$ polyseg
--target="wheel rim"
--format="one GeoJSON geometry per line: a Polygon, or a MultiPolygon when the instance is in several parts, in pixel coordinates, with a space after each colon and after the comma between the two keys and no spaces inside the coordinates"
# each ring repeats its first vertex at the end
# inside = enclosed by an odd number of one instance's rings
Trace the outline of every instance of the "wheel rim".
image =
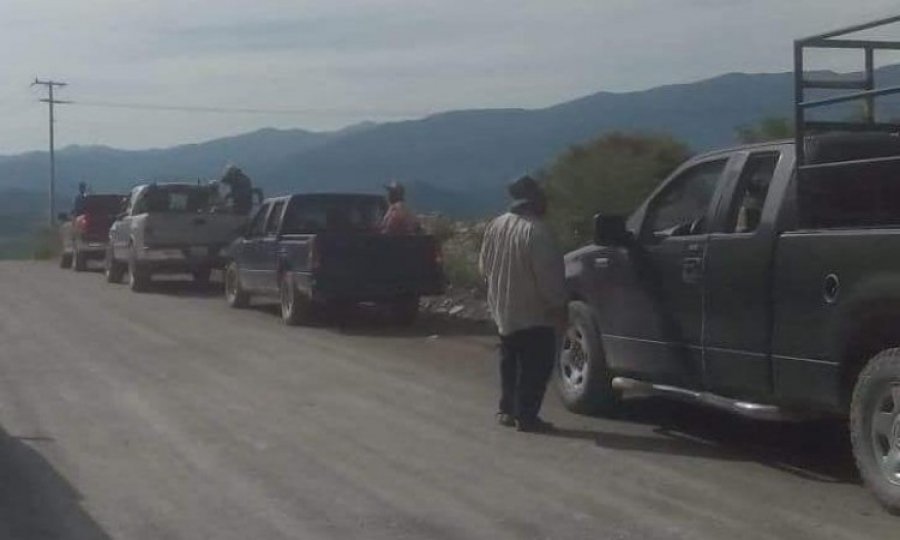
{"type": "Polygon", "coordinates": [[[585,346],[586,338],[579,328],[572,327],[567,330],[560,355],[560,373],[563,380],[567,385],[575,389],[579,389],[583,387],[587,378],[587,374],[589,363],[585,346]]]}
{"type": "Polygon", "coordinates": [[[876,460],[886,480],[895,485],[900,486],[900,382],[893,382],[878,393],[873,409],[871,419],[871,436],[876,460]]]}

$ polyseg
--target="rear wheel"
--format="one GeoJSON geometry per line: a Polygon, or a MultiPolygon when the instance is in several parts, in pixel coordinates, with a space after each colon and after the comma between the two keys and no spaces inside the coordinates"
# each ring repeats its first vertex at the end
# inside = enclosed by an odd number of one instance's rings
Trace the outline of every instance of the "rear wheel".
{"type": "Polygon", "coordinates": [[[146,292],[149,288],[151,277],[151,273],[137,261],[136,255],[132,252],[131,256],[128,263],[128,282],[130,289],[134,292],[146,292]]]}
{"type": "Polygon", "coordinates": [[[854,456],[865,484],[888,511],[900,515],[900,348],[883,351],[868,361],[856,383],[851,403],[850,428],[854,456]]]}
{"type": "Polygon", "coordinates": [[[571,411],[584,414],[603,413],[610,412],[616,405],[619,397],[612,387],[611,382],[612,378],[607,367],[600,337],[591,309],[585,302],[576,301],[569,304],[569,322],[559,356],[556,376],[558,390],[565,407],[571,411]]]}
{"type": "Polygon", "coordinates": [[[59,263],[60,268],[67,269],[71,267],[72,263],[72,254],[70,253],[62,252],[60,256],[59,263]]]}
{"type": "Polygon", "coordinates": [[[290,274],[286,274],[281,278],[279,287],[281,312],[283,322],[288,325],[293,326],[299,325],[308,322],[311,312],[311,303],[307,296],[297,290],[292,277],[290,274]]]}
{"type": "Polygon", "coordinates": [[[84,272],[87,268],[87,260],[86,255],[79,250],[76,246],[73,251],[72,258],[72,267],[74,271],[79,272],[84,272]]]}
{"type": "Polygon", "coordinates": [[[113,255],[111,247],[108,247],[104,261],[104,273],[107,283],[121,283],[126,270],[125,266],[120,262],[116,261],[113,255]]]}
{"type": "Polygon", "coordinates": [[[226,300],[229,306],[235,308],[245,308],[249,303],[249,295],[242,287],[238,270],[236,263],[231,262],[227,267],[225,271],[224,282],[225,294],[226,300]]]}
{"type": "Polygon", "coordinates": [[[390,312],[392,320],[396,323],[405,326],[413,325],[418,315],[419,309],[419,299],[416,295],[412,297],[404,297],[393,301],[390,306],[390,312]]]}

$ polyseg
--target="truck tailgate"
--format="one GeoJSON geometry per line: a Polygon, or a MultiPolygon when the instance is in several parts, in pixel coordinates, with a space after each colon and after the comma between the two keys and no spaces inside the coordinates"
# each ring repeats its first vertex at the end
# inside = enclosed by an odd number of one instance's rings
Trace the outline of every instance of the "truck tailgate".
{"type": "Polygon", "coordinates": [[[143,215],[144,243],[149,246],[220,246],[228,244],[237,236],[239,227],[244,223],[245,217],[231,214],[195,213],[158,213],[143,215]]]}
{"type": "Polygon", "coordinates": [[[397,236],[374,234],[322,234],[317,236],[315,242],[319,265],[316,275],[319,284],[334,293],[375,297],[399,294],[436,294],[442,291],[443,276],[438,245],[434,237],[421,235],[397,236]]]}

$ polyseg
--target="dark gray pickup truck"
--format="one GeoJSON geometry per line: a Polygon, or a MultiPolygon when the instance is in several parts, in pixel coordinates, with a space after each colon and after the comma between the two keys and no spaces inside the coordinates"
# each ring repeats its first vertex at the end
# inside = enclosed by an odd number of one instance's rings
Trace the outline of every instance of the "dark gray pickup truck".
{"type": "Polygon", "coordinates": [[[830,417],[847,418],[854,455],[864,482],[889,511],[900,512],[900,124],[876,122],[874,98],[900,93],[900,87],[875,88],[873,52],[900,47],[899,42],[847,40],[844,36],[900,20],[892,18],[795,41],[795,140],[702,154],[679,167],[629,218],[597,215],[594,244],[566,256],[571,321],[559,359],[557,383],[566,407],[577,412],[598,412],[612,408],[623,395],[658,395],[697,402],[754,418],[772,420],[830,417]],[[804,52],[809,49],[859,48],[865,53],[866,64],[862,79],[813,79],[803,68],[804,52]],[[830,106],[863,101],[864,118],[847,120],[846,110],[830,106]]]}
{"type": "Polygon", "coordinates": [[[571,324],[559,360],[558,383],[566,407],[581,413],[612,408],[621,394],[649,394],[691,400],[755,418],[777,420],[833,415],[849,417],[854,450],[864,479],[888,508],[900,510],[900,160],[900,138],[890,135],[850,134],[818,137],[807,141],[809,163],[822,165],[799,177],[795,172],[795,146],[792,142],[756,145],[702,155],[681,166],[629,219],[597,216],[595,244],[566,255],[566,268],[571,301],[571,324]]]}
{"type": "Polygon", "coordinates": [[[441,294],[444,282],[440,247],[435,238],[427,235],[384,235],[378,229],[386,207],[382,197],[363,194],[302,194],[269,199],[262,204],[249,223],[243,235],[231,245],[228,254],[230,261],[225,272],[225,296],[230,306],[245,307],[251,295],[279,297],[283,321],[292,325],[308,321],[315,306],[345,306],[363,302],[373,302],[388,306],[398,323],[411,324],[417,315],[420,296],[441,294]]]}

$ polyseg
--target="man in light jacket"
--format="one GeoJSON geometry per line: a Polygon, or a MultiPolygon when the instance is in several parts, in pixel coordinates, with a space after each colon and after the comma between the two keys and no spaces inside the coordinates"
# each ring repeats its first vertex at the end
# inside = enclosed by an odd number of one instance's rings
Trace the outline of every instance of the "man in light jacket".
{"type": "Polygon", "coordinates": [[[557,354],[557,332],[564,331],[566,323],[566,301],[563,257],[552,234],[543,219],[547,210],[547,197],[537,181],[526,175],[509,186],[514,202],[510,210],[490,223],[486,230],[479,261],[481,273],[487,280],[489,309],[498,329],[501,343],[500,351],[501,396],[497,418],[499,424],[527,432],[552,431],[553,425],[544,421],[538,415],[557,354]]]}

